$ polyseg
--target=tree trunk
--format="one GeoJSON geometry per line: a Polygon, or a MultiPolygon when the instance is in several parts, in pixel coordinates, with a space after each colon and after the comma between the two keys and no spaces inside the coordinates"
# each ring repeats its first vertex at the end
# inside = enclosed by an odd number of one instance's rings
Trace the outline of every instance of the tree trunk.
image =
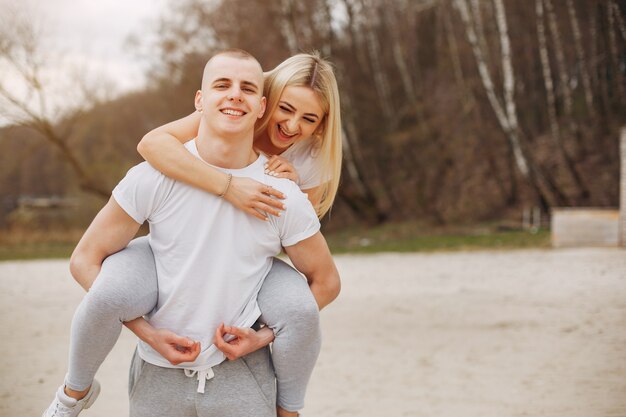
{"type": "Polygon", "coordinates": [[[481,0],[470,0],[470,10],[476,33],[478,43],[480,48],[483,52],[485,61],[488,65],[490,64],[489,49],[486,39],[484,30],[484,26],[482,16],[481,4],[481,0]]]}
{"type": "Polygon", "coordinates": [[[563,102],[564,113],[567,118],[571,120],[572,112],[572,96],[566,66],[561,37],[556,18],[552,2],[552,0],[543,0],[545,5],[546,13],[550,30],[554,44],[554,52],[556,59],[556,65],[563,102]]]}
{"type": "Polygon", "coordinates": [[[535,0],[535,6],[537,25],[537,30],[539,49],[540,61],[542,65],[542,71],[544,82],[544,86],[546,90],[547,111],[552,137],[555,143],[561,143],[560,130],[557,118],[556,109],[556,102],[555,97],[547,44],[545,33],[544,19],[543,0],[535,0]]]}
{"type": "Polygon", "coordinates": [[[611,55],[611,60],[613,64],[613,70],[616,86],[616,90],[618,94],[619,100],[622,104],[626,103],[626,96],[623,71],[620,67],[620,62],[624,58],[620,59],[620,55],[618,49],[616,36],[615,17],[619,12],[619,7],[612,7],[616,4],[609,0],[607,6],[608,26],[609,44],[609,48],[611,55]]]}
{"type": "Polygon", "coordinates": [[[368,60],[370,61],[373,74],[374,85],[380,102],[380,108],[383,114],[387,131],[391,130],[394,124],[394,117],[395,107],[391,98],[391,94],[388,80],[381,61],[382,53],[378,38],[375,32],[378,22],[374,15],[375,8],[366,3],[365,0],[360,0],[361,5],[363,10],[366,10],[364,27],[365,37],[368,55],[368,60]]]}
{"type": "MultiPolygon", "coordinates": [[[[536,7],[537,29],[539,45],[540,60],[542,64],[542,70],[546,92],[548,116],[551,130],[551,136],[559,154],[559,156],[572,179],[577,189],[579,200],[581,202],[589,197],[589,191],[585,184],[572,159],[569,155],[566,149],[562,139],[557,116],[555,95],[554,94],[554,87],[548,52],[547,42],[545,34],[543,2],[548,0],[536,0],[536,7]]],[[[571,120],[571,109],[567,119],[571,120]]],[[[559,48],[558,41],[555,47],[559,48]]]]}
{"type": "Polygon", "coordinates": [[[516,165],[522,176],[527,177],[529,169],[527,160],[522,150],[517,136],[513,133],[513,129],[506,113],[505,112],[496,95],[494,86],[485,59],[484,54],[479,44],[468,10],[466,0],[455,0],[455,4],[460,13],[465,25],[467,38],[471,45],[476,61],[483,86],[486,91],[488,99],[500,125],[504,131],[512,145],[516,165]]]}
{"type": "Polygon", "coordinates": [[[623,41],[626,42],[626,26],[619,6],[616,2],[612,2],[611,4],[613,8],[613,12],[615,17],[616,23],[621,35],[623,41]]]}
{"type": "Polygon", "coordinates": [[[500,125],[504,132],[511,146],[515,163],[520,173],[542,202],[548,203],[554,198],[557,204],[562,204],[562,195],[554,184],[545,177],[534,163],[531,158],[524,150],[521,141],[514,99],[514,76],[511,62],[509,41],[504,8],[501,0],[493,0],[496,13],[496,18],[502,52],[502,65],[504,85],[504,96],[506,112],[496,96],[494,85],[485,61],[484,54],[479,45],[467,5],[467,0],[454,0],[455,5],[460,14],[465,26],[467,38],[470,43],[488,99],[500,125]],[[551,191],[554,197],[545,194],[547,190],[551,191]]]}
{"type": "Polygon", "coordinates": [[[298,35],[296,30],[292,12],[293,4],[292,0],[281,0],[280,6],[281,10],[281,16],[282,24],[279,25],[282,34],[287,44],[290,54],[293,55],[297,54],[299,50],[298,45],[298,35]]]}
{"type": "Polygon", "coordinates": [[[417,104],[417,99],[411,73],[402,47],[403,43],[397,31],[398,23],[394,15],[393,11],[386,7],[383,7],[381,11],[384,17],[386,28],[390,33],[392,40],[392,49],[394,60],[400,76],[406,96],[408,102],[411,106],[414,109],[417,104]]]}
{"type": "Polygon", "coordinates": [[[588,68],[588,64],[585,57],[581,33],[575,8],[572,0],[566,0],[574,41],[575,49],[578,61],[578,65],[580,70],[580,75],[582,82],[587,110],[591,115],[595,110],[593,106],[593,96],[590,78],[588,68]]]}
{"type": "Polygon", "coordinates": [[[460,58],[459,50],[452,24],[449,11],[444,9],[442,14],[446,39],[448,44],[450,59],[458,89],[462,92],[463,107],[465,111],[468,111],[474,107],[476,101],[472,90],[468,86],[463,71],[460,58]]]}

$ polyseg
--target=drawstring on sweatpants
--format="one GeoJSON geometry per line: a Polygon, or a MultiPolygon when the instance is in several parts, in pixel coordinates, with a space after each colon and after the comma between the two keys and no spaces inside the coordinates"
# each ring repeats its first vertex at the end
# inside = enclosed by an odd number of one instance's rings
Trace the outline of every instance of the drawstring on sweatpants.
{"type": "Polygon", "coordinates": [[[184,369],[184,372],[187,377],[193,377],[197,374],[197,380],[199,381],[198,386],[197,393],[205,393],[205,387],[206,381],[211,379],[215,376],[212,368],[202,370],[196,371],[197,370],[184,369]]]}

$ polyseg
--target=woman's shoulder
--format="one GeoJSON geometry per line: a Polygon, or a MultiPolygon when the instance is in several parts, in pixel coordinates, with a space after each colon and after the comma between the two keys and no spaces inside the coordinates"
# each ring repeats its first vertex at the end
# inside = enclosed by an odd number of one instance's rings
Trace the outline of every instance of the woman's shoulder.
{"type": "Polygon", "coordinates": [[[283,152],[282,156],[291,161],[296,161],[313,160],[317,158],[319,154],[319,150],[313,138],[308,138],[300,141],[294,144],[289,148],[283,152]]]}

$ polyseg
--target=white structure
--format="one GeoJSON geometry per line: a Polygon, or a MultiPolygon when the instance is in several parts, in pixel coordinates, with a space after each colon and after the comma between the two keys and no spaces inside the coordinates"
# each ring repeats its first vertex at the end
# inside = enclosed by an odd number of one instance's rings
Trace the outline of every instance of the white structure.
{"type": "Polygon", "coordinates": [[[551,229],[552,245],[556,247],[587,246],[617,246],[619,241],[618,227],[620,218],[619,210],[613,209],[583,208],[556,208],[552,210],[552,220],[551,229]]]}
{"type": "Polygon", "coordinates": [[[621,157],[620,172],[619,199],[619,245],[626,248],[626,126],[623,126],[620,138],[620,153],[621,157]]]}
{"type": "Polygon", "coordinates": [[[620,153],[621,157],[620,182],[620,209],[584,208],[556,208],[552,210],[551,233],[552,245],[556,247],[573,246],[619,246],[626,247],[626,126],[620,131],[620,153]]]}

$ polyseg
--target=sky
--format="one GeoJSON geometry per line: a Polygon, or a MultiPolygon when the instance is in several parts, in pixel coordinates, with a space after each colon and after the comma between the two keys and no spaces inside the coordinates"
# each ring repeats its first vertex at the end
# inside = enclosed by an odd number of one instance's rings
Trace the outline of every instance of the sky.
{"type": "MultiPolygon", "coordinates": [[[[142,87],[145,82],[145,74],[148,63],[139,53],[128,46],[127,40],[130,35],[142,38],[153,36],[155,23],[165,8],[167,0],[0,0],[0,14],[7,5],[11,7],[27,7],[35,20],[41,22],[48,50],[56,57],[48,62],[45,72],[47,82],[53,84],[58,83],[58,91],[62,91],[77,71],[85,76],[88,82],[107,79],[110,90],[116,94],[142,87]]],[[[3,68],[2,80],[15,92],[20,93],[19,79],[3,68]]],[[[64,107],[64,94],[55,93],[58,102],[57,106],[64,107]]]]}
{"type": "Polygon", "coordinates": [[[44,16],[44,24],[49,27],[51,41],[78,61],[98,66],[117,81],[124,88],[129,88],[143,80],[142,76],[146,63],[140,60],[137,53],[125,46],[125,41],[130,35],[141,36],[150,32],[150,24],[157,19],[165,4],[165,0],[48,0],[36,2],[35,10],[44,16]]]}

